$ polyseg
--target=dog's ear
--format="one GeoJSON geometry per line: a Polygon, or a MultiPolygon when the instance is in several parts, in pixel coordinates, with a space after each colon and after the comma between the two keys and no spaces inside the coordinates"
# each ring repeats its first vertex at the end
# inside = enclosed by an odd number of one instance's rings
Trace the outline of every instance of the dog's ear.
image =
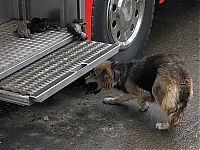
{"type": "Polygon", "coordinates": [[[93,74],[94,72],[94,75],[98,76],[100,73],[100,69],[99,68],[95,68],[93,74]]]}

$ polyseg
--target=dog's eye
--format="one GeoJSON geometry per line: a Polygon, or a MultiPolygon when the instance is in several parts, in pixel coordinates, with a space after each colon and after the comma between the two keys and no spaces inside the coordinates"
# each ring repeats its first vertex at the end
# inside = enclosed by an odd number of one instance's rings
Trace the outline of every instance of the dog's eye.
{"type": "Polygon", "coordinates": [[[107,70],[105,69],[100,73],[104,76],[107,76],[108,74],[107,70]]]}
{"type": "Polygon", "coordinates": [[[101,72],[104,74],[108,73],[107,72],[105,69],[101,72]]]}

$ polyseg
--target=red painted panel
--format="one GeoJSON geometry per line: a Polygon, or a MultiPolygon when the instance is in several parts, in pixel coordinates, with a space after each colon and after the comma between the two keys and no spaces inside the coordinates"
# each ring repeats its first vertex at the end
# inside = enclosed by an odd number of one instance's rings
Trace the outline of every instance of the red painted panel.
{"type": "Polygon", "coordinates": [[[85,16],[86,26],[85,30],[86,28],[86,33],[88,37],[89,40],[91,40],[91,27],[92,13],[93,0],[85,0],[85,16]]]}
{"type": "Polygon", "coordinates": [[[165,0],[159,0],[159,4],[161,4],[165,2],[165,0]]]}

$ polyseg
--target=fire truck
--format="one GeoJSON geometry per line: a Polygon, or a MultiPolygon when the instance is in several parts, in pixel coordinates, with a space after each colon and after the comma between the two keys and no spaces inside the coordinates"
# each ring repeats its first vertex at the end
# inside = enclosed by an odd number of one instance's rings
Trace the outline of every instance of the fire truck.
{"type": "Polygon", "coordinates": [[[91,70],[100,63],[108,59],[120,61],[125,61],[133,59],[144,47],[149,34],[152,21],[155,3],[163,3],[165,0],[77,0],[1,0],[0,3],[0,100],[21,105],[30,105],[35,102],[41,102],[54,94],[91,70]],[[36,33],[31,36],[34,38],[22,38],[16,37],[14,33],[19,22],[23,20],[30,20],[35,17],[46,18],[59,24],[63,28],[60,30],[51,30],[41,33],[36,33]],[[89,40],[83,41],[77,39],[65,29],[67,24],[77,19],[82,20],[86,23],[84,30],[89,40]]]}

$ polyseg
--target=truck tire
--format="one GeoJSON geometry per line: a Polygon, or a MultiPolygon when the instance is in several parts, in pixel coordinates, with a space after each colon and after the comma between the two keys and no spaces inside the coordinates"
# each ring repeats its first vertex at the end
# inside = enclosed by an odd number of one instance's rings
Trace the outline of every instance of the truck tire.
{"type": "Polygon", "coordinates": [[[155,1],[153,0],[94,0],[93,6],[92,17],[92,40],[109,43],[120,43],[120,52],[111,59],[116,61],[127,61],[131,60],[140,54],[144,48],[149,34],[152,22],[154,9],[154,5],[155,1]]]}

